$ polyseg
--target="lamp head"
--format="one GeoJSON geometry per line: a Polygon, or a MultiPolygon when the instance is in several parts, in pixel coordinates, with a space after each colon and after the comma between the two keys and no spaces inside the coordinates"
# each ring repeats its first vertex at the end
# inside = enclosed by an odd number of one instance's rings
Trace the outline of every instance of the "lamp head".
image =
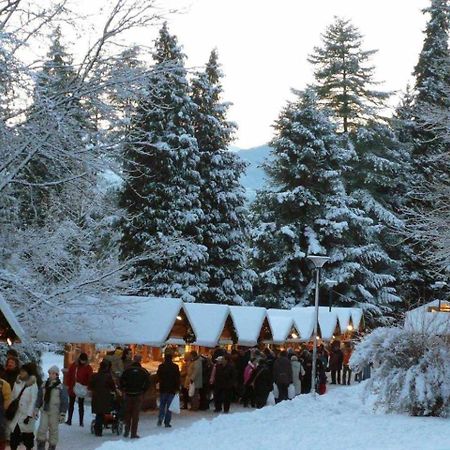
{"type": "Polygon", "coordinates": [[[311,255],[306,258],[313,262],[315,268],[319,268],[323,267],[326,262],[330,260],[330,257],[318,255],[311,255]]]}

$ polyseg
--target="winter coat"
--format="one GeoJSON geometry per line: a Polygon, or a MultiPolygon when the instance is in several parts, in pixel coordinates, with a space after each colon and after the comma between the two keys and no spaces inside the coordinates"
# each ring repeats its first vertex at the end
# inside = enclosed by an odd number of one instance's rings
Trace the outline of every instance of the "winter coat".
{"type": "Polygon", "coordinates": [[[0,379],[0,438],[0,442],[5,441],[7,436],[7,423],[5,415],[5,412],[9,405],[11,401],[11,388],[9,384],[6,380],[0,379]]]}
{"type": "Polygon", "coordinates": [[[124,371],[120,379],[120,387],[127,395],[132,396],[136,396],[141,395],[147,391],[150,386],[150,376],[146,369],[144,369],[138,362],[133,362],[128,369],[124,371]]]}
{"type": "Polygon", "coordinates": [[[95,414],[105,414],[110,413],[113,408],[113,394],[116,390],[116,386],[110,370],[105,371],[100,371],[92,376],[89,385],[89,389],[92,393],[92,412],[95,414]]]}
{"type": "Polygon", "coordinates": [[[191,381],[194,382],[196,390],[197,389],[199,389],[203,387],[203,372],[202,361],[200,357],[198,357],[190,363],[188,369],[187,378],[187,382],[190,383],[191,381]]]}
{"type": "Polygon", "coordinates": [[[42,394],[39,398],[37,404],[37,408],[47,412],[50,414],[55,415],[65,414],[67,412],[69,400],[68,397],[68,391],[65,385],[61,383],[59,379],[52,382],[48,379],[42,390],[42,394]],[[56,387],[52,388],[50,392],[50,398],[48,402],[49,403],[45,403],[45,397],[47,389],[49,389],[51,385],[50,383],[58,383],[56,387]]]}
{"type": "Polygon", "coordinates": [[[268,395],[272,391],[273,387],[273,383],[272,378],[269,367],[265,364],[264,364],[257,367],[253,381],[254,392],[257,397],[263,397],[268,395]]]}
{"type": "Polygon", "coordinates": [[[343,352],[338,348],[333,348],[330,354],[329,362],[329,366],[330,370],[334,371],[335,370],[340,370],[342,369],[343,361],[343,352]]]}
{"type": "Polygon", "coordinates": [[[90,379],[93,373],[92,367],[88,364],[81,365],[76,362],[69,367],[65,380],[65,383],[68,389],[69,396],[75,398],[74,387],[77,382],[87,387],[89,385],[90,379]]]}
{"type": "Polygon", "coordinates": [[[159,389],[160,393],[169,394],[174,394],[179,391],[180,385],[180,372],[178,366],[170,360],[163,363],[159,365],[157,373],[157,380],[159,383],[159,389]]]}
{"type": "Polygon", "coordinates": [[[18,424],[21,433],[34,433],[35,421],[33,418],[38,395],[38,388],[35,377],[31,375],[27,381],[23,381],[18,377],[13,389],[12,396],[13,401],[18,398],[24,387],[25,387],[20,399],[17,411],[9,426],[11,432],[13,432],[18,424]],[[31,417],[26,425],[24,422],[28,417],[31,417]]]}
{"type": "Polygon", "coordinates": [[[289,385],[292,381],[293,378],[292,373],[292,368],[290,360],[286,357],[282,356],[275,360],[273,368],[273,375],[275,384],[280,384],[289,385]]]}
{"type": "Polygon", "coordinates": [[[12,399],[12,390],[9,384],[6,380],[2,379],[0,379],[1,397],[2,395],[3,403],[3,411],[7,411],[6,410],[10,404],[12,399]]]}
{"type": "Polygon", "coordinates": [[[292,381],[295,388],[295,394],[298,395],[301,393],[301,377],[305,376],[305,371],[303,367],[299,361],[291,360],[292,372],[292,381]]]}
{"type": "Polygon", "coordinates": [[[235,383],[236,378],[234,366],[230,363],[224,364],[226,365],[216,363],[216,366],[214,382],[214,388],[219,390],[223,389],[228,390],[233,388],[235,383]]]}
{"type": "Polygon", "coordinates": [[[106,355],[104,359],[110,362],[111,364],[111,373],[112,373],[114,377],[120,378],[124,370],[124,363],[122,359],[122,353],[120,350],[116,350],[113,355],[106,355]]]}
{"type": "Polygon", "coordinates": [[[245,368],[243,378],[244,385],[247,385],[250,380],[252,379],[252,375],[255,370],[255,367],[250,361],[245,368]]]}

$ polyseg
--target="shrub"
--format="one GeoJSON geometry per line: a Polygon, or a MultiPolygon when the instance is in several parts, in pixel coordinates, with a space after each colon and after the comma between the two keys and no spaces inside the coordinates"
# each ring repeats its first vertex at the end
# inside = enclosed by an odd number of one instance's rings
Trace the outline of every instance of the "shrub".
{"type": "Polygon", "coordinates": [[[366,387],[376,398],[375,406],[389,412],[404,412],[416,416],[448,416],[450,412],[450,342],[448,338],[430,334],[422,333],[400,328],[387,327],[376,329],[358,344],[349,363],[354,371],[359,371],[369,364],[374,364],[373,376],[367,383],[366,387]]]}

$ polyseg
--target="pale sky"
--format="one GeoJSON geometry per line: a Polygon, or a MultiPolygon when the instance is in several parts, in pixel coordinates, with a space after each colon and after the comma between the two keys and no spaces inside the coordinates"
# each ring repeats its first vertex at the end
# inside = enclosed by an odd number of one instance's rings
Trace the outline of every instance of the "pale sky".
{"type": "MultiPolygon", "coordinates": [[[[217,47],[225,76],[224,82],[225,99],[233,103],[229,117],[238,124],[239,130],[234,145],[245,148],[261,145],[269,141],[273,134],[272,125],[286,101],[291,97],[290,88],[302,89],[312,81],[312,70],[307,58],[314,46],[320,44],[320,35],[335,15],[351,19],[358,26],[365,37],[365,48],[379,50],[372,60],[376,67],[377,80],[386,82],[380,87],[398,92],[404,90],[416,63],[423,41],[425,18],[421,11],[431,0],[213,0],[160,0],[160,6],[184,9],[184,13],[169,16],[169,29],[178,36],[188,57],[187,66],[192,67],[204,65],[212,48],[217,47]]],[[[156,30],[150,30],[135,36],[138,43],[150,45],[155,36],[156,30]]]]}
{"type": "Polygon", "coordinates": [[[306,58],[314,46],[320,44],[320,35],[336,15],[352,19],[364,35],[367,49],[380,49],[373,61],[377,68],[377,79],[386,82],[381,86],[389,90],[404,90],[422,47],[425,22],[421,9],[430,4],[428,0],[223,0],[170,0],[171,5],[189,6],[187,13],[169,18],[170,30],[177,35],[188,57],[188,64],[195,66],[204,64],[212,48],[217,46],[225,75],[225,98],[234,104],[230,112],[230,118],[238,123],[239,129],[235,145],[245,148],[260,145],[270,140],[273,133],[271,126],[290,95],[290,87],[303,88],[312,80],[312,69],[306,58]]]}

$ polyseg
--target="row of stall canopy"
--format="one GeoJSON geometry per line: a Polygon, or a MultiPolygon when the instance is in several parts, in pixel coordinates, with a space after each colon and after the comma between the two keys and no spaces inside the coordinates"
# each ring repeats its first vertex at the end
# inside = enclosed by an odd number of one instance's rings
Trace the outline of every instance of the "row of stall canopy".
{"type": "MultiPolygon", "coordinates": [[[[186,303],[174,298],[115,296],[109,299],[107,307],[79,311],[74,315],[61,316],[49,326],[42,324],[36,337],[42,341],[63,343],[128,344],[137,344],[158,347],[168,344],[189,344],[207,347],[232,343],[244,346],[253,346],[259,343],[283,344],[289,342],[307,342],[312,338],[314,326],[314,307],[296,307],[289,310],[273,309],[251,306],[231,306],[218,304],[186,303]]],[[[349,330],[359,330],[363,325],[363,317],[361,308],[334,308],[330,311],[325,307],[319,307],[319,336],[327,342],[349,330]]],[[[85,304],[95,305],[97,299],[90,298],[85,304]]]]}

